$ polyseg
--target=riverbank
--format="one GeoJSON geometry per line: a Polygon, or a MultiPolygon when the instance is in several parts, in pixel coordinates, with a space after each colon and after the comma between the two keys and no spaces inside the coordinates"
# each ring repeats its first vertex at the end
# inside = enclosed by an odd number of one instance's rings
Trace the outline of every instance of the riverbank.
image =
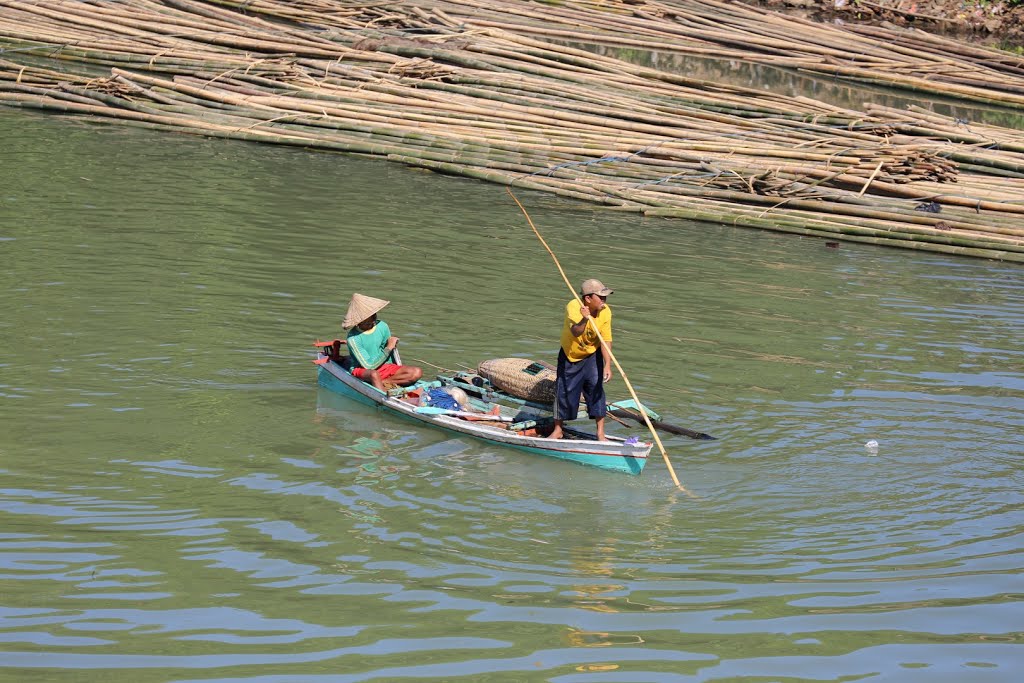
{"type": "Polygon", "coordinates": [[[822,22],[915,28],[940,35],[980,41],[988,45],[1020,54],[1024,49],[1024,2],[979,0],[743,0],[748,4],[776,11],[791,12],[822,22]]]}
{"type": "Polygon", "coordinates": [[[276,0],[247,2],[245,12],[186,0],[126,0],[97,9],[50,0],[0,0],[0,47],[7,48],[0,66],[0,104],[197,135],[372,156],[403,164],[567,197],[641,215],[681,218],[888,246],[1024,262],[1024,148],[1015,129],[960,118],[930,107],[929,98],[989,107],[1013,117],[1024,105],[1024,73],[1014,57],[944,38],[878,27],[818,24],[733,2],[589,3],[488,2],[465,0],[351,6],[335,13],[276,0]],[[860,107],[835,106],[800,93],[734,86],[616,58],[615,50],[741,62],[919,94],[921,102],[903,110],[866,99],[860,107]]]}

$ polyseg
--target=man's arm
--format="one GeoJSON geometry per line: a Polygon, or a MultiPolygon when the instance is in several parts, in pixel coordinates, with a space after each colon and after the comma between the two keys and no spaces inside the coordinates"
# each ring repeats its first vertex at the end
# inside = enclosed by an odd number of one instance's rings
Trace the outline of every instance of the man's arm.
{"type": "Polygon", "coordinates": [[[611,342],[606,340],[605,345],[607,351],[602,353],[604,360],[604,364],[603,381],[606,383],[612,378],[611,342]]]}
{"type": "Polygon", "coordinates": [[[604,364],[603,381],[608,382],[612,376],[612,359],[611,350],[612,342],[611,319],[611,311],[609,308],[606,312],[607,314],[599,331],[606,347],[606,351],[602,354],[604,358],[604,364]]]}
{"type": "Polygon", "coordinates": [[[382,320],[372,334],[365,333],[349,337],[349,345],[350,351],[361,368],[376,369],[386,361],[391,350],[385,351],[380,339],[385,335],[390,336],[390,330],[382,320]]]}
{"type": "Polygon", "coordinates": [[[347,338],[348,344],[349,352],[358,367],[369,369],[376,369],[372,362],[362,339],[363,335],[354,335],[347,338]]]}
{"type": "Polygon", "coordinates": [[[583,316],[581,320],[570,325],[570,333],[575,337],[581,337],[586,330],[588,323],[591,317],[589,309],[586,305],[581,305],[581,315],[583,316]]]}

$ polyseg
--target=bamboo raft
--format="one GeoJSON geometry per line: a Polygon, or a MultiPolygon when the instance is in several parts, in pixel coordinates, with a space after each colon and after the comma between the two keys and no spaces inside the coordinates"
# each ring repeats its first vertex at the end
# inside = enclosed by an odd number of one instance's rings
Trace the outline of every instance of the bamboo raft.
{"type": "Polygon", "coordinates": [[[736,225],[827,238],[1024,263],[1024,146],[1015,130],[945,117],[915,106],[903,111],[866,103],[862,112],[803,97],[701,81],[608,57],[566,44],[630,46],[762,63],[914,89],[934,95],[1015,107],[1024,102],[1024,63],[1006,55],[914,32],[815,25],[728,2],[569,1],[558,4],[464,0],[345,3],[328,0],[93,0],[86,2],[0,0],[0,105],[105,119],[183,133],[376,156],[409,165],[573,198],[639,214],[736,225]]]}

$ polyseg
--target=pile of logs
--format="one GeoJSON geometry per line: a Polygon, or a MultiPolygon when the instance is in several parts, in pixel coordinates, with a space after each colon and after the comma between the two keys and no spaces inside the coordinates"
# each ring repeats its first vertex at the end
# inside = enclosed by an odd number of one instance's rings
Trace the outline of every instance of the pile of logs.
{"type": "MultiPolygon", "coordinates": [[[[837,61],[842,44],[829,26],[825,36],[809,31],[800,42],[765,37],[765,31],[780,33],[783,19],[770,15],[757,32],[745,33],[739,18],[726,30],[723,16],[746,16],[743,6],[692,2],[476,2],[472,1],[341,3],[329,0],[97,0],[69,3],[53,0],[0,0],[0,105],[109,119],[175,132],[378,156],[400,163],[599,203],[622,210],[970,256],[1024,261],[1024,146],[1015,130],[949,118],[921,109],[896,110],[868,104],[859,112],[803,97],[697,80],[597,54],[563,43],[566,17],[587,17],[589,31],[626,38],[639,26],[657,25],[681,47],[694,40],[664,25],[702,27],[703,40],[728,32],[731,52],[751,56],[803,49],[837,61]],[[558,42],[543,38],[544,31],[558,31],[558,42]]],[[[860,68],[894,73],[894,58],[865,57],[861,51],[848,58],[860,68]]],[[[853,45],[867,40],[859,34],[846,35],[853,45]]]]}

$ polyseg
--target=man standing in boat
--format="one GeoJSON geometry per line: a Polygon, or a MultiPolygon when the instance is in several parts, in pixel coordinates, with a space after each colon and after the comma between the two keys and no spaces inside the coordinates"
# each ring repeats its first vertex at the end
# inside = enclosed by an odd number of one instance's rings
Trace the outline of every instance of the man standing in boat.
{"type": "Polygon", "coordinates": [[[352,366],[351,373],[359,379],[372,385],[381,391],[385,390],[384,382],[388,381],[401,386],[411,385],[422,377],[422,369],[414,366],[405,366],[388,360],[397,360],[396,347],[400,338],[393,336],[387,323],[378,319],[377,313],[391,302],[355,293],[350,301],[343,325],[348,330],[347,341],[352,366]]]}
{"type": "Polygon", "coordinates": [[[614,292],[597,279],[588,279],[583,282],[580,291],[582,302],[574,298],[566,306],[557,365],[556,398],[554,408],[555,426],[549,438],[562,438],[564,421],[577,419],[581,393],[586,400],[588,416],[595,421],[598,440],[605,440],[605,416],[607,412],[604,385],[612,377],[610,353],[602,353],[601,339],[610,347],[612,338],[611,322],[612,312],[605,300],[614,292]]]}

